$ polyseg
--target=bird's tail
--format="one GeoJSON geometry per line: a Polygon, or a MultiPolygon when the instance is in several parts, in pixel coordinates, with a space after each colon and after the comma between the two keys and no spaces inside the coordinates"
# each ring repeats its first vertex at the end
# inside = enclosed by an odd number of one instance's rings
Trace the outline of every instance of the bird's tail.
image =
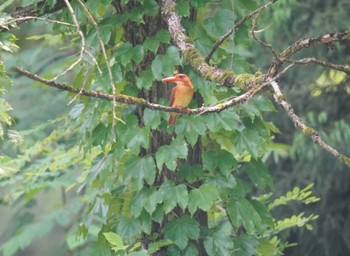
{"type": "Polygon", "coordinates": [[[168,121],[168,125],[170,126],[174,126],[176,124],[178,116],[180,115],[176,113],[170,113],[170,117],[168,121]]]}

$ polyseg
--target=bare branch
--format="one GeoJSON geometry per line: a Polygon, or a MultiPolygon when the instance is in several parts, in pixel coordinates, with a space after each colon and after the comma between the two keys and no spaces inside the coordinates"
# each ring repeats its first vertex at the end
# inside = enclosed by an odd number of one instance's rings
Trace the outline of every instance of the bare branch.
{"type": "MultiPolygon", "coordinates": [[[[283,65],[284,62],[294,62],[289,59],[292,55],[305,48],[321,45],[327,45],[332,43],[350,40],[350,30],[343,32],[329,33],[315,38],[311,38],[301,39],[297,41],[288,47],[274,59],[274,61],[267,73],[268,77],[273,77],[277,73],[279,68],[283,65]]],[[[317,63],[320,64],[322,63],[317,63]]]]}
{"type": "Polygon", "coordinates": [[[314,38],[309,38],[301,39],[297,41],[284,50],[279,56],[279,58],[283,60],[287,59],[300,50],[306,48],[319,45],[326,45],[328,44],[337,42],[350,40],[350,30],[343,32],[331,33],[327,34],[314,38]]]}
{"type": "Polygon", "coordinates": [[[34,16],[25,16],[23,17],[11,18],[6,21],[2,23],[0,23],[0,27],[5,27],[8,25],[15,23],[17,24],[28,21],[29,20],[36,20],[43,21],[49,23],[57,24],[66,26],[70,26],[75,27],[75,25],[70,23],[60,21],[51,19],[34,16]]]}
{"type": "Polygon", "coordinates": [[[314,129],[304,124],[303,120],[299,116],[295,114],[294,110],[289,103],[285,100],[285,96],[281,92],[279,85],[275,80],[270,83],[272,89],[274,93],[274,98],[275,102],[279,104],[286,112],[289,117],[292,121],[295,127],[300,129],[306,136],[310,137],[313,142],[318,145],[322,148],[336,157],[344,163],[350,168],[350,159],[342,154],[332,147],[328,145],[314,129]]]}
{"type": "Polygon", "coordinates": [[[53,78],[50,80],[53,81],[57,79],[61,76],[72,70],[74,67],[82,61],[83,55],[86,49],[86,41],[83,33],[81,29],[78,21],[74,11],[68,0],[64,0],[69,11],[71,15],[77,31],[81,39],[81,46],[79,58],[66,69],[64,71],[53,78]]]}
{"type": "Polygon", "coordinates": [[[214,53],[223,42],[231,35],[246,21],[256,15],[259,14],[273,4],[279,0],[273,0],[264,5],[252,12],[247,15],[237,22],[234,27],[221,37],[219,39],[214,45],[210,51],[208,55],[205,59],[205,60],[208,64],[211,58],[214,53]]]}
{"type": "MultiPolygon", "coordinates": [[[[256,37],[256,35],[257,31],[255,30],[257,22],[257,17],[255,17],[254,19],[253,17],[252,24],[251,33],[253,38],[261,45],[264,47],[269,49],[272,53],[275,58],[278,59],[278,57],[276,53],[273,49],[272,45],[264,42],[256,37]]],[[[256,15],[258,16],[260,13],[260,12],[256,15]]]]}
{"type": "Polygon", "coordinates": [[[350,66],[348,65],[344,65],[336,64],[320,60],[319,60],[315,58],[303,58],[305,59],[295,60],[296,61],[290,60],[285,60],[288,62],[292,62],[292,63],[305,65],[306,64],[314,63],[325,67],[339,71],[341,71],[349,75],[350,75],[350,66]]]}

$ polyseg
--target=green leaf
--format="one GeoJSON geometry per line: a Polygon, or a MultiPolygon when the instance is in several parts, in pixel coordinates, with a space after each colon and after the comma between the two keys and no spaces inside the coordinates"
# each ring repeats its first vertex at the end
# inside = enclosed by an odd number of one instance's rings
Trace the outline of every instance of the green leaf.
{"type": "Polygon", "coordinates": [[[103,147],[108,143],[111,141],[111,127],[112,126],[108,125],[107,126],[102,123],[100,123],[93,129],[91,137],[92,145],[97,146],[99,145],[103,147]]]}
{"type": "Polygon", "coordinates": [[[259,142],[261,142],[261,138],[256,130],[248,128],[247,128],[240,132],[235,136],[235,139],[237,150],[240,154],[244,153],[246,150],[254,159],[258,159],[259,155],[259,148],[260,150],[259,142]]]}
{"type": "MultiPolygon", "coordinates": [[[[107,24],[99,26],[101,38],[105,45],[106,44],[109,42],[113,28],[110,24],[107,24]]],[[[96,2],[95,0],[94,2],[96,2]]]]}
{"type": "Polygon", "coordinates": [[[238,228],[242,225],[246,228],[248,234],[252,234],[258,230],[255,229],[261,228],[261,219],[260,217],[254,208],[250,203],[249,201],[243,198],[240,198],[236,200],[231,200],[228,205],[227,210],[230,218],[233,224],[238,228]]]}
{"type": "Polygon", "coordinates": [[[134,217],[139,217],[139,216],[144,208],[150,215],[156,210],[157,204],[161,203],[163,199],[159,198],[159,197],[157,192],[155,188],[145,188],[145,187],[133,198],[130,210],[134,217]]]}
{"type": "Polygon", "coordinates": [[[79,118],[82,112],[83,112],[84,108],[85,105],[83,104],[77,104],[74,106],[73,107],[69,113],[70,117],[74,119],[78,118],[78,116],[79,118]]]}
{"type": "Polygon", "coordinates": [[[182,119],[178,121],[178,125],[175,126],[175,132],[179,135],[184,135],[189,143],[193,146],[197,141],[199,135],[204,135],[206,131],[206,128],[203,122],[203,119],[201,118],[190,116],[190,117],[186,119],[187,120],[182,119]]]}
{"type": "Polygon", "coordinates": [[[182,61],[181,60],[179,52],[177,48],[173,46],[170,46],[164,55],[157,55],[155,59],[152,62],[151,68],[154,76],[157,80],[161,80],[164,76],[169,76],[169,74],[173,74],[174,68],[175,66],[180,65],[182,61]]]}
{"type": "Polygon", "coordinates": [[[230,174],[231,175],[226,176],[221,173],[217,172],[214,172],[212,176],[211,176],[207,179],[209,183],[213,185],[217,188],[219,193],[221,197],[225,197],[229,195],[234,187],[235,187],[237,183],[235,178],[234,175],[230,174]]]}
{"type": "Polygon", "coordinates": [[[184,215],[179,219],[174,219],[168,223],[166,225],[163,230],[165,239],[168,239],[172,241],[182,250],[186,247],[189,241],[189,239],[198,239],[200,230],[198,223],[192,218],[190,216],[184,215]]]}
{"type": "Polygon", "coordinates": [[[169,43],[170,39],[170,36],[168,30],[164,29],[162,29],[158,31],[155,37],[158,38],[156,39],[160,41],[158,42],[165,43],[169,43]]]}
{"type": "Polygon", "coordinates": [[[142,45],[136,45],[133,49],[133,60],[138,64],[143,60],[144,56],[144,49],[142,45]]]}
{"type": "MultiPolygon", "coordinates": [[[[6,177],[10,177],[14,176],[17,171],[20,170],[19,164],[15,160],[10,157],[1,155],[0,158],[0,181],[4,178],[6,177]]],[[[2,184],[0,183],[0,187],[1,187],[2,184]]]]}
{"type": "Polygon", "coordinates": [[[154,76],[156,80],[161,80],[163,78],[163,74],[162,70],[163,68],[163,64],[164,56],[160,55],[157,55],[153,61],[152,60],[151,68],[153,75],[154,76]]]}
{"type": "Polygon", "coordinates": [[[188,192],[186,187],[183,183],[177,186],[176,187],[173,181],[165,181],[161,186],[158,191],[158,197],[160,197],[164,204],[164,211],[166,214],[173,210],[177,204],[184,210],[187,207],[188,203],[188,192]]]}
{"type": "Polygon", "coordinates": [[[260,95],[253,97],[250,101],[250,103],[254,104],[258,110],[264,112],[275,111],[275,108],[271,101],[268,97],[261,95],[260,95]]]}
{"type": "Polygon", "coordinates": [[[223,222],[219,227],[212,230],[209,230],[209,234],[204,238],[204,245],[205,249],[209,256],[224,255],[230,255],[230,251],[234,248],[233,247],[234,244],[231,236],[232,230],[231,226],[227,222],[223,222]]]}
{"type": "Polygon", "coordinates": [[[144,211],[142,211],[141,215],[139,217],[141,228],[143,232],[149,235],[151,233],[152,221],[151,216],[148,212],[144,211]]]}
{"type": "Polygon", "coordinates": [[[139,76],[137,77],[136,84],[139,89],[145,88],[146,89],[150,89],[153,83],[154,79],[152,71],[152,70],[147,69],[149,70],[144,70],[140,72],[139,76]]]}
{"type": "Polygon", "coordinates": [[[153,184],[155,177],[156,171],[156,167],[153,158],[149,156],[144,157],[140,157],[135,155],[131,155],[125,162],[123,168],[123,177],[126,179],[131,179],[136,188],[141,189],[143,186],[143,180],[145,180],[149,185],[153,184]]]}
{"type": "Polygon", "coordinates": [[[172,241],[168,240],[157,240],[159,241],[150,244],[149,247],[148,252],[151,254],[155,253],[157,251],[163,247],[167,247],[167,246],[175,244],[172,241]]]}
{"type": "Polygon", "coordinates": [[[251,235],[245,234],[241,234],[235,241],[235,247],[239,247],[242,252],[242,255],[256,255],[257,249],[259,243],[255,237],[251,235]]]}
{"type": "Polygon", "coordinates": [[[178,1],[176,5],[176,8],[179,16],[181,16],[188,17],[190,14],[190,6],[187,1],[178,1]]]}
{"type": "Polygon", "coordinates": [[[131,150],[136,149],[135,153],[136,152],[138,152],[141,146],[142,147],[145,149],[147,149],[149,145],[149,137],[150,133],[148,129],[147,128],[143,128],[137,127],[136,128],[128,129],[127,133],[125,135],[128,141],[127,146],[127,148],[131,150]]]}
{"type": "Polygon", "coordinates": [[[133,252],[126,255],[131,256],[149,256],[149,255],[148,251],[144,250],[141,251],[133,252]]]}
{"type": "Polygon", "coordinates": [[[180,176],[182,180],[183,179],[189,182],[190,183],[192,183],[202,178],[203,172],[204,171],[202,166],[200,165],[190,165],[187,163],[183,164],[182,164],[179,169],[179,178],[180,176]]]}
{"type": "Polygon", "coordinates": [[[159,148],[157,152],[156,153],[156,160],[158,169],[162,169],[164,163],[166,167],[173,171],[176,169],[177,163],[177,159],[180,158],[184,159],[187,157],[188,151],[187,145],[186,142],[179,139],[173,141],[170,145],[165,145],[159,148]]]}
{"type": "Polygon", "coordinates": [[[189,242],[185,249],[181,250],[180,248],[175,245],[169,247],[167,251],[167,256],[199,256],[197,245],[193,243],[195,242],[189,242]]]}
{"type": "Polygon", "coordinates": [[[183,210],[187,207],[189,199],[188,198],[188,192],[186,186],[184,184],[180,184],[174,188],[174,197],[178,204],[183,210]]]}
{"type": "Polygon", "coordinates": [[[143,118],[145,125],[145,126],[149,126],[153,129],[155,129],[160,125],[161,121],[161,112],[156,110],[149,109],[145,109],[144,111],[143,118]]]}
{"type": "Polygon", "coordinates": [[[199,189],[194,189],[190,192],[189,197],[189,204],[188,208],[190,213],[193,215],[195,211],[199,208],[205,211],[207,211],[213,206],[214,202],[219,196],[219,194],[215,186],[211,184],[203,184],[203,185],[198,188],[199,189]]]}
{"type": "Polygon", "coordinates": [[[124,250],[128,247],[127,245],[125,246],[121,237],[117,234],[113,232],[104,232],[103,234],[108,242],[113,246],[113,250],[116,251],[120,250],[124,250]]]}
{"type": "Polygon", "coordinates": [[[257,5],[256,0],[237,0],[236,3],[238,8],[248,12],[249,10],[253,10],[257,8],[257,5]]]}
{"type": "Polygon", "coordinates": [[[145,50],[149,50],[155,53],[158,49],[160,44],[159,40],[155,37],[147,37],[143,44],[143,45],[145,49],[145,50]]]}
{"type": "Polygon", "coordinates": [[[262,221],[262,223],[266,225],[271,228],[274,228],[274,220],[269,211],[267,206],[257,200],[251,200],[250,202],[256,211],[259,215],[262,221]]]}
{"type": "Polygon", "coordinates": [[[237,167],[237,162],[233,156],[228,152],[224,150],[216,149],[218,150],[213,150],[205,151],[203,154],[203,164],[204,168],[210,171],[215,171],[217,167],[218,168],[220,172],[227,176],[231,173],[233,169],[237,167]]]}
{"type": "Polygon", "coordinates": [[[124,66],[125,66],[130,63],[133,57],[134,53],[132,50],[133,47],[131,43],[127,42],[125,43],[124,43],[119,47],[118,47],[116,51],[115,58],[116,62],[121,64],[124,66]]]}
{"type": "Polygon", "coordinates": [[[274,244],[270,241],[266,239],[261,239],[260,238],[259,243],[257,250],[258,253],[265,256],[282,255],[282,254],[274,244]]]}
{"type": "Polygon", "coordinates": [[[117,64],[114,64],[112,67],[112,69],[113,77],[116,83],[121,83],[123,80],[123,75],[121,65],[117,64]]]}
{"type": "Polygon", "coordinates": [[[232,11],[231,11],[227,9],[218,9],[213,17],[211,17],[205,20],[203,25],[207,32],[212,36],[216,38],[220,37],[228,31],[234,26],[234,22],[235,16],[232,11]]]}
{"type": "Polygon", "coordinates": [[[241,110],[243,110],[253,121],[255,118],[256,117],[262,117],[260,110],[256,107],[257,106],[249,101],[242,104],[241,105],[241,110]]]}
{"type": "Polygon", "coordinates": [[[180,55],[178,48],[174,46],[171,46],[167,49],[165,57],[166,56],[167,63],[172,63],[173,65],[174,66],[180,64],[181,64],[181,60],[180,55]]]}
{"type": "Polygon", "coordinates": [[[267,186],[273,189],[273,181],[271,176],[265,164],[260,160],[254,160],[248,164],[245,169],[246,169],[249,177],[254,184],[261,189],[265,189],[267,186]]]}
{"type": "Polygon", "coordinates": [[[138,154],[140,150],[141,147],[145,149],[147,149],[149,145],[149,135],[150,137],[149,127],[140,127],[138,124],[138,120],[136,116],[131,114],[130,114],[125,118],[126,120],[125,121],[127,125],[121,124],[117,125],[117,136],[119,140],[124,142],[126,147],[130,152],[134,154],[138,154]]]}
{"type": "Polygon", "coordinates": [[[136,237],[140,235],[141,233],[141,228],[139,220],[134,218],[129,218],[123,215],[122,215],[118,222],[117,227],[117,233],[124,238],[122,239],[124,240],[128,240],[136,237]]]}
{"type": "Polygon", "coordinates": [[[219,130],[223,129],[227,131],[240,130],[244,127],[241,121],[239,116],[235,111],[231,110],[225,110],[219,113],[213,113],[205,117],[206,119],[206,124],[210,131],[214,132],[218,132],[219,130]]]}

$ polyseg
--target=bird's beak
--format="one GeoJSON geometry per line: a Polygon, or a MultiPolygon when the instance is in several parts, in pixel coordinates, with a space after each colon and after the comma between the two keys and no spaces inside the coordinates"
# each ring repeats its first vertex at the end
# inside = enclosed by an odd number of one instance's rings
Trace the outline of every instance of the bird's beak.
{"type": "Polygon", "coordinates": [[[177,82],[178,80],[178,78],[174,76],[173,77],[169,77],[165,78],[162,79],[163,82],[177,82]]]}

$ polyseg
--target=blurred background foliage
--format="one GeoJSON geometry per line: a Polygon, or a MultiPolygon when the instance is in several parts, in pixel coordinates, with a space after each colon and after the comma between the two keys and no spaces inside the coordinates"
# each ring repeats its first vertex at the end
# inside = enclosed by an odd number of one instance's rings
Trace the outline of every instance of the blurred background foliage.
{"type": "MultiPolygon", "coordinates": [[[[281,132],[275,135],[276,148],[272,151],[267,161],[273,176],[276,194],[284,194],[295,186],[303,187],[314,182],[315,195],[321,197],[321,201],[306,207],[302,204],[288,204],[288,210],[277,208],[273,212],[277,219],[285,217],[286,212],[298,213],[302,211],[319,214],[319,218],[313,222],[313,230],[288,229],[283,232],[283,239],[299,244],[286,249],[285,255],[322,255],[343,256],[350,254],[350,171],[341,163],[315,145],[307,138],[294,128],[291,122],[283,111],[267,115],[266,120],[272,120],[281,132]]],[[[350,155],[350,106],[349,101],[350,87],[349,78],[340,73],[321,68],[316,65],[297,66],[282,78],[283,89],[296,112],[311,126],[317,129],[329,144],[334,146],[346,155],[350,155]]],[[[74,110],[67,106],[69,100],[65,93],[39,85],[28,85],[28,80],[13,73],[13,85],[7,88],[6,100],[15,108],[10,112],[15,121],[11,129],[20,131],[26,134],[24,143],[33,150],[29,154],[41,153],[48,150],[57,152],[57,166],[67,166],[71,171],[65,184],[75,181],[74,170],[80,169],[84,170],[84,160],[78,165],[73,165],[79,159],[70,159],[70,163],[59,163],[59,155],[73,147],[71,138],[64,138],[65,131],[62,126],[66,121],[56,117],[69,115],[74,119],[74,110]],[[40,145],[35,143],[40,139],[45,138],[49,140],[55,130],[60,130],[62,138],[53,149],[44,143],[40,145]],[[50,125],[40,126],[47,121],[50,125]]],[[[279,2],[261,15],[258,24],[258,29],[267,28],[258,36],[264,41],[271,44],[275,49],[282,50],[295,41],[304,37],[315,37],[329,32],[349,29],[349,21],[350,5],[347,0],[312,0],[306,1],[288,0],[279,2]]],[[[1,52],[1,57],[7,66],[19,65],[30,69],[35,73],[43,73],[49,77],[73,61],[64,57],[71,54],[71,49],[64,49],[65,42],[71,38],[57,36],[47,41],[39,38],[28,38],[28,36],[50,34],[54,25],[37,22],[30,22],[15,32],[20,48],[14,55],[1,52]]],[[[0,207],[0,221],[1,231],[0,241],[6,241],[17,226],[42,217],[42,213],[58,204],[70,204],[73,216],[82,209],[81,201],[75,199],[75,192],[69,191],[69,201],[66,194],[43,193],[34,201],[27,199],[29,212],[20,212],[16,206],[9,210],[4,201],[0,207]],[[8,225],[15,219],[21,219],[23,223],[8,225]]],[[[233,52],[227,59],[227,65],[240,72],[257,69],[266,71],[271,54],[268,50],[252,42],[235,42],[235,48],[230,50],[231,46],[227,45],[228,51],[221,53],[233,52]],[[247,59],[253,66],[236,65],[242,58],[247,59]]],[[[40,230],[42,237],[20,255],[49,255],[53,251],[68,255],[55,240],[55,236],[61,236],[69,230],[70,223],[65,223],[66,217],[58,212],[44,218],[55,219],[59,224],[53,227],[51,222],[40,222],[47,229],[40,227],[31,230],[40,230]],[[56,231],[46,236],[52,228],[56,231]]],[[[346,43],[305,49],[296,57],[312,56],[342,64],[350,63],[350,45],[346,43]]],[[[21,153],[13,140],[21,140],[21,136],[14,134],[9,140],[0,141],[1,151],[12,156],[21,153]]],[[[217,37],[230,28],[234,18],[229,10],[235,7],[235,1],[225,1],[228,10],[220,9],[220,16],[228,18],[229,24],[216,34],[210,36],[217,37]]],[[[213,41],[202,37],[196,40],[196,46],[205,53],[213,41]]],[[[195,39],[201,28],[192,26],[185,21],[183,25],[188,27],[190,36],[195,39]]],[[[5,10],[9,12],[17,6],[23,6],[33,1],[12,1],[5,10]]],[[[67,238],[68,244],[73,248],[77,248],[75,234],[71,233],[67,238]]],[[[209,4],[205,7],[212,10],[212,16],[216,15],[218,4],[209,4]]],[[[210,23],[198,14],[198,20],[202,22],[204,27],[211,27],[210,23]]],[[[23,247],[32,238],[30,234],[25,234],[22,238],[23,247]]],[[[238,1],[239,4],[255,6],[252,1],[238,1]]],[[[74,80],[75,73],[64,78],[70,81],[74,80]]],[[[46,179],[54,179],[54,175],[66,175],[59,172],[46,179]]],[[[214,57],[213,61],[220,57],[220,50],[214,57]]],[[[5,35],[0,32],[0,41],[5,35]]],[[[92,35],[87,40],[95,40],[92,35]]],[[[61,185],[53,183],[57,188],[61,185]]]]}
{"type": "MultiPolygon", "coordinates": [[[[294,229],[286,231],[285,236],[291,242],[296,242],[300,245],[286,249],[286,255],[348,255],[350,251],[350,185],[350,173],[347,167],[334,159],[328,154],[315,145],[307,138],[293,127],[283,111],[270,117],[282,132],[276,136],[276,142],[290,145],[288,157],[284,158],[273,157],[269,158],[269,165],[274,177],[277,190],[282,192],[297,184],[308,184],[312,181],[315,185],[315,194],[321,198],[320,202],[309,207],[309,212],[317,212],[319,216],[312,231],[294,229]]],[[[312,127],[316,128],[330,145],[334,145],[346,155],[350,155],[350,86],[349,77],[340,72],[329,71],[315,65],[295,67],[282,78],[283,90],[288,96],[288,100],[304,121],[312,127]]],[[[259,24],[260,29],[269,26],[261,35],[262,39],[277,49],[284,50],[289,42],[293,42],[301,38],[317,37],[335,30],[342,31],[349,29],[349,20],[350,4],[345,0],[329,0],[321,1],[317,0],[303,1],[290,0],[279,2],[278,7],[269,9],[264,16],[264,24],[259,24]]],[[[304,50],[295,57],[302,58],[312,56],[322,60],[328,60],[334,63],[350,64],[350,43],[310,48],[304,50]]],[[[254,57],[263,65],[267,51],[258,51],[254,57]]],[[[290,211],[300,211],[300,205],[289,205],[290,211]]],[[[262,50],[259,46],[253,50],[262,50]]]]}

